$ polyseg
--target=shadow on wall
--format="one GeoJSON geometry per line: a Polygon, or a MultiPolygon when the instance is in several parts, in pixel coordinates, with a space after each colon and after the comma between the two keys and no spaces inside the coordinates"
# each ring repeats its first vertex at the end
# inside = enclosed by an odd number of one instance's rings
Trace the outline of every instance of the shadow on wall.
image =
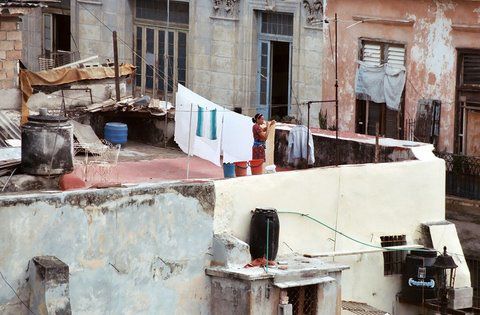
{"type": "MultiPolygon", "coordinates": [[[[338,165],[375,163],[375,145],[351,140],[338,139],[338,165]]],[[[315,167],[333,166],[336,162],[336,157],[335,152],[336,148],[336,139],[317,135],[313,135],[315,158],[315,167]]],[[[404,161],[409,160],[417,160],[409,148],[380,146],[379,159],[379,163],[404,161]]],[[[289,131],[277,129],[275,133],[275,164],[284,167],[288,166],[288,143],[289,131]]]]}

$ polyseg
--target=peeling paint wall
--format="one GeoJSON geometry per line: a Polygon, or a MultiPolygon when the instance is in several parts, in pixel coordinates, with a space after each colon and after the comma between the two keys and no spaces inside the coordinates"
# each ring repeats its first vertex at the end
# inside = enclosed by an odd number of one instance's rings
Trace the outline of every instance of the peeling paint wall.
{"type": "MultiPolygon", "coordinates": [[[[0,221],[2,225],[0,232],[0,270],[16,291],[22,292],[26,282],[28,261],[36,255],[54,255],[70,266],[70,295],[73,314],[208,314],[210,305],[210,285],[204,271],[210,260],[208,253],[212,242],[213,223],[214,189],[212,183],[196,183],[192,184],[158,184],[142,185],[135,188],[99,190],[0,197],[0,221]]],[[[0,280],[0,314],[29,314],[8,287],[0,280]]]]}
{"type": "MultiPolygon", "coordinates": [[[[334,42],[334,14],[338,13],[338,59],[339,93],[339,129],[355,131],[355,102],[354,85],[360,38],[364,37],[378,40],[397,41],[406,44],[407,80],[405,90],[405,119],[415,119],[418,99],[437,99],[442,101],[440,138],[438,149],[452,152],[454,147],[455,102],[457,67],[457,48],[480,48],[479,33],[451,29],[453,24],[477,24],[480,20],[480,3],[448,0],[407,0],[403,1],[385,0],[371,0],[365,1],[345,0],[339,1],[329,0],[326,14],[331,21],[330,26],[332,32],[325,34],[325,43],[334,42]],[[413,20],[413,25],[392,25],[381,23],[366,22],[355,25],[354,15],[363,16],[413,20]]],[[[334,79],[334,60],[330,49],[325,54],[323,90],[325,99],[335,98],[334,79]]],[[[331,105],[326,105],[331,123],[333,123],[335,108],[331,105]]]]}

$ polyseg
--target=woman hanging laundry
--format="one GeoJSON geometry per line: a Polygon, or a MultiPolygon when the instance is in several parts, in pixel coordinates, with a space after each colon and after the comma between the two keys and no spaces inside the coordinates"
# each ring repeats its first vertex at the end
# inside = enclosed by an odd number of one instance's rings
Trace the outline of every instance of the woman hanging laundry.
{"type": "Polygon", "coordinates": [[[254,143],[252,149],[252,159],[256,160],[256,159],[265,161],[265,157],[266,141],[268,137],[268,127],[276,121],[272,121],[266,124],[264,118],[262,114],[257,113],[252,120],[254,124],[252,128],[254,140],[254,143]]]}

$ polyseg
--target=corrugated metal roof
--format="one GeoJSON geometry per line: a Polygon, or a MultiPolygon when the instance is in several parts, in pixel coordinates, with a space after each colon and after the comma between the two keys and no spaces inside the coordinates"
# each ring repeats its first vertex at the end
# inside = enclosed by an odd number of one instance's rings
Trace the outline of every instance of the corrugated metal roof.
{"type": "Polygon", "coordinates": [[[342,301],[342,309],[358,315],[389,315],[389,313],[384,311],[379,310],[365,303],[354,302],[352,301],[342,301]]]}

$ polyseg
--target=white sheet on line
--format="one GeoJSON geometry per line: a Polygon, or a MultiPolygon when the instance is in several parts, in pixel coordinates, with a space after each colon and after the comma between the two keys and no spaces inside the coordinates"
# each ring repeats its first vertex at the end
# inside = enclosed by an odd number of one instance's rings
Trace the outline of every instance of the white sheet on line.
{"type": "Polygon", "coordinates": [[[222,146],[223,154],[223,163],[231,163],[241,161],[247,161],[252,159],[252,146],[254,141],[252,129],[253,123],[251,118],[231,111],[224,112],[223,121],[222,146]]]}
{"type": "Polygon", "coordinates": [[[223,108],[204,98],[179,84],[176,96],[175,131],[174,140],[185,153],[199,157],[220,166],[220,152],[221,146],[222,124],[224,110],[223,108]],[[205,108],[203,120],[204,124],[203,129],[202,136],[197,136],[197,124],[199,120],[199,116],[198,106],[205,108]],[[211,111],[216,109],[216,139],[211,139],[211,111]],[[189,137],[190,139],[190,149],[189,146],[189,137]],[[191,126],[190,123],[190,116],[191,118],[191,126]]]}

